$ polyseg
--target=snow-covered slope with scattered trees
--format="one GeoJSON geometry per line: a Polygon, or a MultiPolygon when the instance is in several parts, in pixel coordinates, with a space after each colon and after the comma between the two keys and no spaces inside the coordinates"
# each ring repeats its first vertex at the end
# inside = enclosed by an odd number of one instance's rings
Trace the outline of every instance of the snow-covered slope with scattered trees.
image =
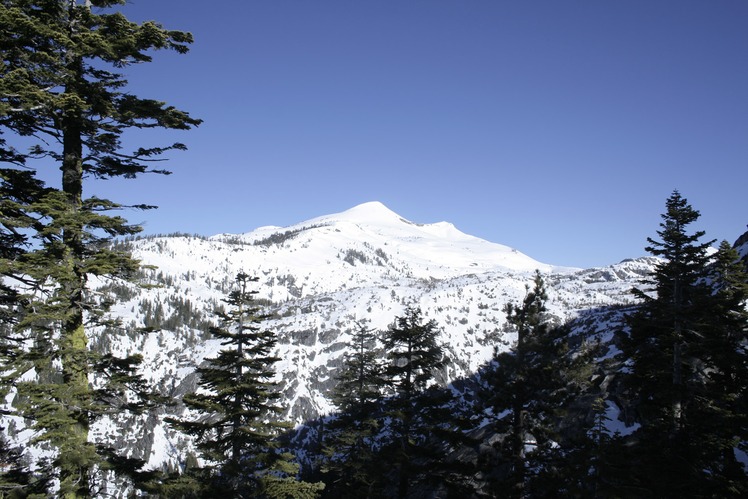
{"type": "MultiPolygon", "coordinates": [[[[101,289],[113,290],[119,300],[112,313],[123,319],[119,330],[100,331],[95,340],[113,346],[117,352],[140,352],[145,356],[144,373],[164,394],[178,397],[195,386],[194,368],[217,353],[221,345],[206,332],[240,270],[259,278],[256,287],[258,300],[273,317],[264,324],[279,334],[277,375],[283,382],[284,418],[296,424],[335,410],[328,397],[352,330],[360,320],[373,328],[384,329],[408,306],[420,307],[427,319],[435,319],[440,327],[440,339],[450,358],[440,380],[444,382],[472,373],[493,356],[494,349],[504,350],[512,341],[503,310],[507,303],[521,301],[536,269],[541,271],[549,287],[549,312],[559,324],[586,311],[633,302],[630,289],[652,270],[654,258],[627,260],[605,268],[583,269],[564,268],[538,262],[514,249],[467,235],[448,223],[418,224],[404,219],[378,202],[362,204],[342,213],[320,217],[288,227],[265,227],[240,235],[223,234],[207,238],[181,235],[138,239],[125,243],[143,264],[152,267],[144,272],[144,281],[156,286],[139,287],[115,282],[101,282],[101,289]],[[155,327],[155,332],[137,335],[136,330],[155,327]]],[[[148,459],[151,465],[177,461],[183,453],[184,438],[161,423],[164,414],[126,423],[141,437],[130,437],[134,453],[148,459]]],[[[100,424],[99,435],[123,440],[127,438],[111,424],[100,424]]]]}

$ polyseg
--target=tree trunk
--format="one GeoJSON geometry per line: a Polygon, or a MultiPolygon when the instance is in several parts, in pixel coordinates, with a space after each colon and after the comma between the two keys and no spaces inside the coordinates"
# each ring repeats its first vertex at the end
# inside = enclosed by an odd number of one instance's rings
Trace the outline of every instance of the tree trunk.
{"type": "MultiPolygon", "coordinates": [[[[82,111],[79,104],[74,104],[72,109],[66,109],[62,124],[63,143],[62,190],[67,199],[67,219],[62,230],[62,239],[64,250],[62,261],[63,277],[60,281],[64,311],[61,329],[61,353],[62,373],[66,399],[61,402],[67,406],[71,420],[66,443],[60,446],[60,494],[66,498],[88,497],[88,474],[92,464],[88,452],[89,417],[87,408],[90,398],[87,336],[84,325],[84,309],[83,305],[86,276],[82,266],[83,256],[83,224],[81,220],[83,172],[82,111]]],[[[65,92],[72,95],[78,95],[77,87],[83,76],[82,60],[78,57],[68,65],[71,75],[65,92]]]]}

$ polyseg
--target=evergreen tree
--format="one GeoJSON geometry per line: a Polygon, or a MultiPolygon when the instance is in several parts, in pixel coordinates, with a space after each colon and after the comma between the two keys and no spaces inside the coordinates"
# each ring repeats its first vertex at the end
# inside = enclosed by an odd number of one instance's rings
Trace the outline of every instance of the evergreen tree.
{"type": "Polygon", "coordinates": [[[387,402],[386,413],[391,420],[392,443],[385,450],[384,459],[388,459],[396,472],[391,482],[398,485],[392,496],[406,498],[415,484],[439,480],[432,475],[440,473],[440,466],[430,458],[446,454],[447,435],[451,425],[444,412],[450,398],[449,392],[426,391],[427,387],[434,382],[435,376],[444,365],[446,360],[443,350],[437,343],[438,327],[434,320],[424,322],[421,309],[409,307],[402,316],[398,316],[384,334],[383,343],[390,361],[386,374],[394,398],[387,402]]]}
{"type": "MultiPolygon", "coordinates": [[[[694,355],[684,351],[691,345],[698,345],[697,325],[701,322],[703,310],[697,306],[709,293],[704,277],[709,259],[706,251],[715,241],[698,242],[705,235],[704,231],[687,234],[687,227],[699,218],[700,213],[692,208],[676,190],[666,202],[666,213],[662,215],[661,230],[657,232],[662,241],[647,238],[650,244],[645,250],[665,260],[655,268],[654,281],[657,298],[649,299],[644,293],[639,293],[647,302],[651,325],[660,321],[655,327],[661,328],[648,338],[671,355],[671,361],[660,363],[668,372],[670,381],[663,384],[660,394],[668,398],[667,409],[671,435],[675,433],[683,426],[683,408],[686,382],[698,374],[687,371],[689,362],[684,360],[684,356],[694,355]]],[[[641,365],[647,363],[646,354],[633,359],[641,365]]]]}
{"type": "Polygon", "coordinates": [[[0,169],[0,356],[3,376],[9,376],[8,380],[11,385],[13,380],[12,369],[13,359],[19,355],[22,343],[27,338],[13,330],[20,318],[23,301],[18,287],[30,282],[15,266],[14,262],[26,255],[30,246],[29,238],[26,232],[34,225],[34,218],[29,212],[29,205],[43,190],[43,183],[34,178],[32,172],[9,169],[0,169]]]}
{"type": "Polygon", "coordinates": [[[688,227],[700,216],[676,190],[667,200],[658,241],[649,238],[648,251],[662,258],[653,275],[654,297],[638,291],[644,302],[630,320],[630,334],[623,338],[624,353],[631,359],[631,372],[627,377],[627,386],[634,397],[641,426],[630,441],[632,472],[630,481],[640,487],[641,494],[656,497],[676,497],[686,495],[717,496],[738,496],[736,482],[745,482],[744,472],[737,473],[733,452],[743,430],[734,403],[744,389],[745,374],[744,343],[746,322],[744,294],[742,270],[729,263],[736,255],[729,255],[724,247],[714,267],[710,265],[707,249],[712,242],[702,243],[703,231],[688,233],[688,227]]]}
{"type": "Polygon", "coordinates": [[[331,398],[340,411],[325,429],[325,467],[326,497],[373,497],[381,487],[377,482],[376,460],[374,456],[374,439],[381,427],[381,403],[384,384],[383,365],[380,359],[381,350],[377,343],[377,332],[359,321],[352,335],[331,398]]]}
{"type": "Polygon", "coordinates": [[[404,315],[396,317],[394,322],[384,334],[383,343],[390,361],[387,373],[389,383],[395,394],[407,399],[411,399],[418,393],[424,390],[434,379],[437,370],[443,367],[445,361],[443,349],[436,342],[438,332],[436,320],[431,320],[425,323],[420,309],[410,307],[405,310],[404,315]]]}
{"type": "Polygon", "coordinates": [[[377,343],[377,332],[366,327],[365,323],[358,322],[347,347],[347,352],[344,356],[343,364],[337,377],[337,383],[332,394],[332,399],[339,410],[357,417],[361,415],[374,404],[381,400],[384,383],[383,366],[380,360],[381,351],[377,343]]]}
{"type": "Polygon", "coordinates": [[[644,302],[630,320],[630,335],[621,342],[632,363],[632,371],[628,379],[629,390],[635,396],[642,427],[636,434],[638,441],[632,457],[635,472],[631,480],[645,492],[656,496],[682,494],[694,490],[693,476],[699,472],[691,467],[692,457],[687,440],[686,411],[692,407],[695,386],[701,382],[699,353],[700,345],[698,325],[704,322],[706,310],[701,307],[707,300],[709,292],[705,279],[708,260],[707,251],[709,244],[700,242],[705,232],[688,233],[688,226],[697,220],[699,215],[676,190],[668,199],[658,234],[663,241],[648,238],[647,251],[663,259],[656,267],[652,280],[648,281],[655,293],[652,297],[639,290],[635,290],[644,302]]]}
{"type": "Polygon", "coordinates": [[[262,497],[270,499],[317,499],[325,488],[325,484],[321,482],[312,483],[299,480],[296,478],[299,473],[299,465],[292,461],[294,457],[291,453],[283,453],[277,456],[268,472],[263,479],[263,483],[264,487],[262,497]]]}
{"type": "Polygon", "coordinates": [[[0,280],[0,324],[8,325],[17,322],[18,317],[19,293],[15,285],[27,282],[22,274],[14,270],[13,262],[24,256],[30,248],[30,241],[27,232],[35,226],[34,214],[30,213],[30,204],[44,192],[44,186],[42,182],[34,178],[33,172],[10,169],[0,169],[0,273],[5,279],[0,280]]]}
{"type": "Polygon", "coordinates": [[[635,486],[631,486],[628,470],[629,466],[625,439],[617,432],[612,432],[609,428],[611,420],[607,413],[610,402],[601,395],[589,402],[589,397],[584,395],[573,403],[574,407],[569,412],[570,417],[574,411],[578,419],[569,422],[582,428],[562,427],[560,444],[562,456],[558,469],[565,494],[571,497],[607,498],[611,497],[635,499],[641,497],[641,490],[635,486]],[[591,410],[591,420],[588,427],[584,412],[575,412],[581,410],[591,410]],[[585,432],[580,434],[579,429],[585,432]]]}
{"type": "Polygon", "coordinates": [[[595,498],[607,496],[605,484],[608,464],[607,459],[609,454],[609,450],[614,437],[607,428],[607,425],[610,420],[606,412],[606,401],[600,397],[593,401],[592,408],[594,412],[594,422],[589,434],[592,447],[590,463],[591,473],[592,492],[591,496],[595,498]]]}
{"type": "MultiPolygon", "coordinates": [[[[19,231],[19,226],[25,225],[19,219],[26,218],[25,212],[17,206],[19,201],[15,183],[9,178],[17,172],[2,169],[0,173],[0,265],[25,252],[24,246],[26,239],[23,233],[19,231]]],[[[16,319],[18,302],[18,292],[4,281],[14,277],[9,271],[7,263],[0,271],[0,364],[4,372],[21,347],[19,339],[14,336],[12,326],[16,319]]],[[[21,463],[22,458],[20,449],[10,447],[3,433],[5,428],[0,427],[0,496],[11,495],[16,491],[25,489],[30,480],[30,474],[21,463]]],[[[4,399],[8,394],[7,389],[2,389],[0,395],[4,399]]],[[[8,412],[0,409],[0,417],[8,412]]],[[[5,143],[0,139],[0,147],[5,143]]],[[[1,374],[7,375],[6,371],[1,374]]]]}
{"type": "Polygon", "coordinates": [[[294,480],[297,468],[289,462],[290,456],[279,451],[275,439],[287,426],[275,421],[282,408],[276,403],[280,396],[278,384],[274,380],[274,364],[281,359],[273,354],[277,340],[275,333],[261,328],[259,324],[266,318],[254,302],[255,291],[247,290],[247,284],[259,280],[240,272],[236,278],[238,289],[231,291],[225,301],[229,310],[216,312],[221,325],[211,328],[211,334],[225,346],[215,358],[206,359],[209,364],[196,370],[200,377],[198,384],[203,390],[184,396],[185,405],[203,416],[198,420],[167,419],[172,425],[197,439],[197,447],[212,469],[209,495],[229,494],[235,497],[284,497],[288,488],[296,483],[301,491],[315,486],[294,480]]]}
{"type": "Polygon", "coordinates": [[[691,419],[698,433],[691,436],[691,444],[697,446],[710,493],[714,495],[739,497],[748,495],[748,478],[743,467],[736,459],[735,451],[740,448],[744,453],[748,444],[748,340],[748,275],[736,250],[723,240],[714,256],[713,264],[708,268],[708,277],[711,289],[708,320],[700,329],[703,381],[698,387],[696,402],[691,419]]]}
{"type": "Polygon", "coordinates": [[[0,463],[2,463],[0,470],[0,498],[23,498],[32,497],[41,498],[46,497],[46,492],[49,486],[48,479],[42,475],[30,472],[24,461],[21,448],[11,448],[2,434],[0,434],[0,463]]]}
{"type": "Polygon", "coordinates": [[[563,478],[559,471],[562,454],[558,446],[560,439],[558,428],[563,408],[573,395],[573,388],[579,384],[577,372],[580,368],[578,361],[568,358],[565,340],[566,329],[550,327],[546,313],[547,294],[542,276],[536,271],[532,288],[528,288],[521,305],[510,303],[505,308],[508,322],[517,333],[517,342],[511,350],[497,354],[488,378],[488,402],[495,417],[494,429],[502,437],[495,446],[495,456],[483,465],[487,472],[493,493],[509,497],[539,497],[549,494],[549,490],[562,491],[563,478]]]}
{"type": "Polygon", "coordinates": [[[111,405],[115,395],[137,391],[142,380],[131,371],[139,359],[137,355],[124,359],[98,358],[89,351],[87,320],[97,320],[103,303],[97,303],[86,293],[89,276],[133,277],[138,264],[128,254],[106,246],[111,237],[136,233],[140,228],[107,213],[123,207],[108,200],[84,197],[84,179],[133,178],[145,172],[168,173],[149,166],[169,149],[185,149],[182,145],[140,147],[131,152],[123,150],[121,139],[126,130],[160,128],[184,130],[200,123],[188,114],[151,99],[143,99],[123,90],[127,82],[117,70],[134,63],[150,62],[152,49],[172,49],[183,54],[192,40],[188,33],[166,30],[152,21],[136,25],[118,11],[106,12],[125,0],[4,0],[0,9],[0,104],[0,161],[35,172],[37,168],[60,168],[60,189],[39,189],[32,179],[13,174],[3,176],[34,199],[25,199],[33,223],[30,229],[35,242],[32,250],[13,259],[3,254],[2,271],[25,276],[23,316],[14,329],[33,340],[33,347],[15,360],[11,371],[18,376],[34,367],[38,379],[16,384],[25,401],[20,410],[38,432],[38,440],[50,443],[59,451],[53,463],[59,475],[59,494],[64,497],[87,497],[97,493],[93,470],[121,470],[125,461],[105,464],[111,449],[97,448],[89,439],[89,428],[94,417],[119,408],[111,405]],[[106,390],[93,390],[88,377],[100,367],[115,385],[106,390]],[[29,147],[25,152],[6,143],[8,136],[29,147]]]}

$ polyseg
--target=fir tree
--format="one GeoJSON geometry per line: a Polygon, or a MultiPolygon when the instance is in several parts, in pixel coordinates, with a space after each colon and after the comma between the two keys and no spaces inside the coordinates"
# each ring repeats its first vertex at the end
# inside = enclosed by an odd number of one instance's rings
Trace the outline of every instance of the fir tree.
{"type": "Polygon", "coordinates": [[[748,494],[748,478],[743,467],[736,458],[735,451],[740,448],[744,452],[748,443],[748,348],[748,275],[736,250],[723,240],[707,272],[712,293],[709,297],[709,320],[700,328],[701,338],[701,359],[704,371],[702,383],[697,388],[691,423],[699,432],[690,438],[692,445],[696,445],[710,493],[714,495],[740,497],[748,494]]]}
{"type": "Polygon", "coordinates": [[[6,325],[16,322],[18,318],[19,292],[16,286],[26,282],[23,274],[14,268],[14,262],[26,255],[31,246],[28,231],[36,226],[36,222],[30,206],[34,200],[41,196],[45,189],[42,182],[34,178],[33,172],[11,169],[0,169],[0,273],[5,279],[0,280],[0,323],[6,325]]]}
{"type": "Polygon", "coordinates": [[[25,338],[23,334],[18,334],[13,328],[20,318],[23,301],[19,286],[30,283],[29,279],[13,263],[26,255],[30,247],[30,243],[27,231],[34,226],[34,218],[30,211],[29,204],[44,190],[43,183],[34,178],[32,172],[9,169],[0,169],[0,277],[0,348],[3,370],[9,384],[13,382],[12,369],[13,359],[19,355],[21,346],[25,338]]]}
{"type": "Polygon", "coordinates": [[[708,260],[706,252],[709,243],[699,242],[705,232],[688,233],[688,226],[697,220],[699,215],[676,190],[668,199],[658,234],[663,241],[648,238],[647,251],[661,258],[650,283],[656,295],[652,297],[639,290],[635,290],[644,302],[630,321],[630,335],[621,342],[632,363],[632,371],[628,379],[629,390],[635,397],[642,428],[636,432],[637,443],[632,460],[635,470],[631,481],[652,495],[683,494],[692,489],[692,480],[697,471],[691,467],[691,457],[686,435],[687,410],[691,408],[695,385],[700,383],[698,324],[703,323],[705,310],[701,306],[707,299],[709,292],[705,279],[708,260]]]}
{"type": "Polygon", "coordinates": [[[215,358],[206,359],[208,364],[195,370],[200,377],[198,385],[203,390],[184,396],[185,405],[203,416],[198,420],[167,420],[178,429],[195,437],[203,458],[210,463],[208,467],[211,478],[208,495],[230,494],[234,497],[286,497],[284,492],[296,483],[301,491],[314,486],[295,480],[297,469],[289,460],[291,456],[278,451],[276,439],[286,426],[275,421],[283,408],[276,403],[280,396],[278,384],[274,380],[274,364],[281,359],[273,355],[277,339],[275,333],[261,328],[260,324],[266,317],[255,304],[254,295],[258,292],[248,290],[247,285],[258,280],[240,272],[236,278],[238,289],[231,291],[225,301],[229,310],[217,312],[220,326],[211,328],[212,334],[224,347],[215,358]]]}
{"type": "Polygon", "coordinates": [[[326,497],[373,497],[381,487],[377,482],[376,461],[374,454],[374,439],[381,427],[381,402],[385,379],[383,373],[384,367],[380,359],[381,350],[377,343],[377,332],[359,321],[352,335],[331,398],[340,411],[332,421],[326,425],[324,437],[326,458],[325,467],[326,497]]]}
{"type": "MultiPolygon", "coordinates": [[[[561,442],[562,460],[559,467],[559,471],[562,477],[562,489],[569,496],[578,497],[605,498],[611,497],[635,499],[641,497],[641,490],[631,484],[628,472],[629,465],[624,438],[617,432],[613,433],[609,428],[611,419],[606,412],[611,402],[600,396],[587,405],[588,397],[584,396],[578,402],[576,409],[591,410],[591,425],[581,424],[582,434],[572,428],[566,427],[562,429],[561,442]]],[[[570,422],[579,425],[581,418],[570,422]]]]}
{"type": "Polygon", "coordinates": [[[558,428],[563,408],[573,395],[572,389],[578,384],[576,377],[580,366],[567,356],[567,349],[564,339],[567,330],[550,327],[546,313],[547,294],[542,276],[536,271],[532,288],[528,288],[521,305],[510,303],[505,308],[507,320],[517,333],[516,343],[511,350],[497,354],[488,378],[488,404],[496,418],[494,429],[502,437],[495,446],[495,456],[484,464],[494,494],[501,494],[507,497],[538,497],[548,494],[550,490],[560,491],[563,482],[558,469],[562,451],[556,446],[560,439],[558,428]]]}
{"type": "Polygon", "coordinates": [[[438,370],[444,366],[446,359],[442,348],[437,343],[438,327],[434,320],[424,322],[421,309],[408,307],[403,316],[398,316],[384,334],[383,343],[390,361],[386,374],[394,398],[387,402],[386,413],[391,419],[392,442],[385,451],[383,458],[388,460],[396,469],[392,483],[397,485],[393,495],[400,498],[406,498],[415,484],[428,482],[442,471],[430,457],[446,455],[447,449],[438,447],[448,445],[445,436],[451,426],[444,412],[450,397],[449,393],[426,392],[426,388],[433,383],[438,370]]]}
{"type": "Polygon", "coordinates": [[[701,243],[704,231],[688,232],[688,226],[699,218],[699,213],[676,191],[668,199],[659,234],[663,241],[650,240],[647,250],[663,259],[657,266],[651,282],[654,286],[655,295],[651,297],[642,292],[643,303],[630,320],[630,334],[622,340],[624,352],[632,361],[626,385],[634,397],[641,427],[633,436],[629,446],[633,471],[630,481],[640,487],[642,495],[673,497],[692,494],[706,496],[740,496],[736,491],[745,486],[745,473],[736,471],[733,449],[744,434],[744,426],[734,404],[744,389],[745,373],[744,343],[746,323],[742,269],[729,262],[737,256],[722,249],[713,267],[706,251],[711,242],[701,243]]]}
{"type": "Polygon", "coordinates": [[[46,497],[46,492],[49,486],[48,478],[43,475],[31,472],[24,461],[23,456],[22,449],[10,447],[2,434],[0,434],[0,463],[2,463],[0,470],[0,498],[23,498],[32,497],[41,498],[46,497]]]}
{"type": "MultiPolygon", "coordinates": [[[[690,354],[684,351],[691,345],[698,344],[696,330],[703,311],[697,305],[709,292],[704,279],[708,261],[707,250],[714,241],[698,242],[705,235],[703,230],[688,235],[687,227],[699,218],[700,214],[676,190],[666,202],[666,213],[662,215],[661,230],[657,232],[662,241],[647,238],[650,245],[644,249],[655,256],[663,258],[664,262],[656,267],[654,277],[657,298],[652,300],[642,293],[638,294],[648,302],[652,326],[658,320],[660,330],[648,338],[672,356],[670,362],[661,364],[669,371],[670,383],[664,383],[660,393],[670,399],[668,409],[671,426],[669,433],[676,433],[683,425],[683,409],[686,381],[692,378],[692,373],[684,372],[689,363],[683,359],[690,354]]],[[[646,363],[645,355],[633,359],[646,363]]]]}
{"type": "Polygon", "coordinates": [[[321,482],[312,483],[299,480],[296,478],[299,473],[299,465],[293,462],[294,456],[289,453],[281,453],[275,460],[263,479],[263,489],[261,497],[271,499],[317,499],[325,488],[325,484],[321,482]]]}
{"type": "Polygon", "coordinates": [[[339,410],[357,417],[361,415],[374,404],[381,400],[383,388],[385,381],[383,374],[384,367],[380,360],[381,350],[377,343],[377,332],[366,327],[365,323],[358,322],[348,345],[343,364],[337,377],[337,383],[333,391],[332,399],[339,410]]]}
{"type": "Polygon", "coordinates": [[[98,449],[89,439],[89,428],[94,417],[119,408],[111,406],[113,392],[93,391],[88,378],[99,367],[106,369],[117,393],[132,391],[128,385],[142,381],[131,373],[138,356],[116,361],[112,357],[100,359],[90,353],[87,320],[98,320],[102,304],[94,302],[86,292],[89,276],[132,278],[138,264],[128,254],[106,246],[111,237],[136,233],[140,228],[107,213],[124,207],[108,200],[84,197],[84,179],[133,178],[145,172],[168,173],[149,166],[165,151],[185,148],[181,145],[140,147],[131,152],[122,149],[122,136],[130,129],[166,128],[184,130],[200,123],[188,114],[151,99],[143,99],[123,90],[127,82],[117,70],[134,63],[150,62],[152,49],[171,49],[184,54],[193,38],[187,33],[166,30],[152,22],[134,24],[119,12],[105,12],[125,0],[58,0],[30,1],[6,0],[0,10],[0,133],[30,147],[25,152],[4,142],[0,146],[0,161],[35,172],[36,168],[60,168],[60,188],[42,190],[27,183],[27,214],[35,218],[31,228],[35,248],[17,259],[5,258],[0,268],[26,277],[24,317],[14,326],[19,333],[34,339],[34,347],[16,360],[12,371],[19,375],[33,367],[38,375],[36,381],[17,384],[27,403],[21,408],[23,416],[31,419],[39,440],[49,442],[59,450],[54,464],[59,474],[59,494],[64,497],[87,497],[95,493],[94,469],[121,469],[123,462],[105,464],[110,449],[98,449]],[[124,365],[125,371],[116,374],[110,369],[124,365]]]}

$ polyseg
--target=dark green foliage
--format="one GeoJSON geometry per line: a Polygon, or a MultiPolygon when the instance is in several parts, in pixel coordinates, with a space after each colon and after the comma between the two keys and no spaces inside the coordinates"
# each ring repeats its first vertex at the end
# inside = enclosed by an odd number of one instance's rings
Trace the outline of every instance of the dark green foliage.
{"type": "Polygon", "coordinates": [[[247,284],[258,280],[240,273],[237,277],[238,289],[230,292],[225,302],[229,310],[219,313],[220,326],[211,328],[211,334],[225,346],[215,358],[206,359],[208,364],[196,370],[200,377],[199,386],[205,390],[184,396],[185,405],[203,416],[200,420],[171,421],[173,425],[188,434],[196,437],[198,447],[206,460],[216,463],[217,473],[228,487],[234,486],[256,491],[261,487],[259,480],[254,474],[255,469],[265,469],[265,460],[272,454],[271,441],[278,434],[279,426],[266,422],[282,410],[275,403],[279,396],[277,385],[272,380],[274,374],[273,365],[280,359],[272,354],[277,339],[272,331],[262,330],[259,325],[263,318],[253,301],[254,291],[247,290],[247,284]]]}
{"type": "Polygon", "coordinates": [[[381,427],[379,404],[382,400],[385,381],[384,374],[384,366],[380,358],[380,348],[377,342],[377,332],[366,327],[365,323],[359,322],[352,334],[351,342],[347,346],[344,362],[337,377],[337,383],[333,391],[332,400],[341,411],[326,427],[324,433],[324,441],[326,448],[325,470],[326,497],[343,497],[350,494],[362,497],[372,496],[381,485],[377,483],[377,474],[373,472],[375,453],[373,449],[374,440],[381,427]]]}
{"type": "Polygon", "coordinates": [[[413,487],[428,481],[433,470],[428,468],[434,463],[427,459],[436,452],[442,451],[442,439],[432,440],[431,436],[440,430],[444,415],[440,409],[448,405],[450,394],[444,391],[434,398],[423,392],[434,380],[436,374],[445,364],[444,352],[436,340],[438,334],[437,323],[433,320],[425,322],[420,309],[408,307],[402,316],[396,317],[394,323],[384,332],[383,344],[390,362],[386,370],[388,384],[394,395],[387,405],[386,414],[391,420],[389,441],[385,442],[380,458],[384,457],[392,466],[392,473],[386,477],[392,485],[391,495],[402,498],[407,497],[413,487]]]}
{"type": "Polygon", "coordinates": [[[141,299],[137,305],[143,317],[143,322],[146,328],[150,330],[158,330],[162,329],[170,331],[175,331],[182,327],[186,327],[193,330],[207,331],[210,327],[211,323],[210,319],[204,315],[200,309],[194,306],[190,300],[178,294],[173,294],[166,297],[163,303],[157,299],[153,301],[146,299],[141,299]],[[165,308],[171,311],[170,315],[166,316],[164,310],[165,308]]]}
{"type": "Polygon", "coordinates": [[[746,378],[746,331],[748,324],[745,308],[746,276],[738,262],[737,254],[724,243],[711,264],[707,255],[708,243],[699,242],[704,232],[687,233],[687,227],[698,219],[698,214],[676,190],[667,201],[659,235],[663,241],[650,240],[649,252],[664,259],[653,276],[655,296],[650,298],[643,294],[644,302],[630,322],[630,335],[623,340],[624,351],[632,360],[632,371],[627,378],[627,384],[633,396],[642,428],[634,434],[629,445],[633,474],[630,481],[639,485],[644,495],[655,497],[672,497],[686,495],[737,497],[746,492],[746,475],[736,461],[733,449],[748,439],[741,399],[744,395],[746,378]]]}
{"type": "Polygon", "coordinates": [[[4,436],[0,433],[0,497],[6,498],[45,497],[49,486],[49,478],[43,475],[29,471],[22,458],[22,450],[17,448],[10,448],[4,436]]]}
{"type": "Polygon", "coordinates": [[[325,488],[325,484],[320,482],[312,483],[298,480],[296,477],[299,472],[299,465],[293,462],[294,456],[289,453],[282,453],[277,455],[272,465],[263,479],[263,488],[260,497],[271,499],[317,499],[325,488]]]}
{"type": "Polygon", "coordinates": [[[357,261],[362,264],[366,264],[369,262],[369,258],[362,251],[351,248],[346,250],[343,260],[344,261],[352,266],[355,266],[357,261]]]}
{"type": "Polygon", "coordinates": [[[587,340],[583,321],[552,328],[544,307],[547,299],[544,282],[538,273],[522,302],[506,306],[509,329],[518,332],[515,348],[501,354],[474,379],[459,381],[451,388],[464,396],[459,400],[432,384],[434,372],[440,368],[441,351],[435,340],[433,320],[425,324],[418,309],[408,309],[382,336],[390,363],[385,371],[391,396],[383,399],[357,397],[363,385],[355,383],[363,353],[372,351],[361,346],[373,343],[373,335],[363,328],[348,354],[337,393],[341,413],[328,419],[320,432],[326,445],[324,463],[327,497],[685,497],[744,497],[748,490],[745,470],[735,454],[745,450],[747,439],[748,323],[748,279],[736,252],[725,242],[711,259],[700,232],[690,236],[684,228],[699,215],[676,193],[669,199],[660,242],[650,240],[650,251],[663,258],[650,281],[652,296],[640,291],[641,304],[616,310],[618,324],[628,321],[632,333],[603,346],[587,340]],[[609,429],[625,422],[628,430],[622,435],[609,429]],[[622,421],[610,421],[609,413],[620,412],[622,421]]]}
{"type": "MultiPolygon", "coordinates": [[[[121,364],[89,354],[89,325],[103,322],[109,299],[98,300],[87,293],[89,276],[133,278],[139,265],[128,253],[107,244],[112,237],[135,234],[141,229],[110,213],[124,207],[110,200],[83,197],[86,178],[132,178],[145,172],[168,173],[151,167],[161,154],[171,149],[184,149],[183,144],[137,147],[131,151],[123,151],[123,135],[130,129],[170,128],[184,131],[200,123],[186,113],[151,99],[142,99],[124,90],[128,82],[116,71],[134,63],[149,62],[154,49],[171,49],[183,53],[192,39],[188,33],[166,30],[152,22],[134,24],[114,8],[124,0],[46,1],[5,0],[0,11],[0,159],[11,166],[2,174],[4,192],[2,216],[3,246],[11,249],[0,254],[0,274],[22,276],[17,298],[4,289],[3,295],[21,304],[14,327],[14,337],[34,339],[33,347],[15,353],[4,374],[9,382],[34,367],[38,380],[17,384],[22,415],[30,420],[39,440],[53,444],[59,452],[52,464],[59,472],[61,497],[90,497],[93,469],[106,469],[110,454],[99,452],[88,440],[89,426],[96,417],[113,409],[102,402],[101,390],[92,391],[87,381],[100,365],[125,367],[124,373],[109,378],[114,393],[127,393],[125,408],[130,408],[141,382],[131,371],[133,357],[121,364]],[[60,188],[45,188],[36,178],[37,168],[61,172],[60,188]]],[[[124,469],[122,460],[112,470],[124,469]]]]}
{"type": "MultiPolygon", "coordinates": [[[[280,246],[287,241],[292,239],[299,235],[303,231],[319,227],[319,225],[313,225],[301,229],[297,229],[274,233],[267,237],[253,242],[252,244],[256,246],[261,246],[268,247],[274,245],[280,246]]],[[[241,240],[233,238],[227,238],[226,242],[233,244],[244,244],[241,240]]]]}
{"type": "Polygon", "coordinates": [[[324,440],[323,477],[326,483],[325,497],[440,497],[446,494],[461,496],[470,488],[466,479],[471,474],[458,459],[446,459],[464,440],[461,431],[465,429],[463,414],[456,408],[450,390],[434,386],[435,376],[445,363],[444,353],[436,340],[439,331],[435,321],[424,321],[420,309],[408,308],[382,335],[389,362],[386,366],[380,361],[376,333],[359,323],[350,343],[333,397],[341,411],[320,430],[324,440]],[[387,390],[391,396],[385,398],[382,394],[387,390]]]}
{"type": "Polygon", "coordinates": [[[298,470],[289,460],[290,456],[278,451],[276,439],[286,426],[275,421],[282,408],[276,402],[279,397],[279,387],[273,379],[275,375],[274,364],[281,359],[274,355],[276,336],[274,332],[262,329],[260,325],[265,318],[253,301],[256,291],[247,290],[247,285],[258,280],[240,272],[236,278],[238,289],[231,291],[225,301],[228,309],[217,313],[220,325],[211,329],[211,334],[225,346],[215,358],[206,359],[207,365],[197,368],[201,391],[184,396],[184,405],[200,414],[200,420],[168,419],[171,424],[185,433],[194,436],[202,456],[209,464],[206,469],[194,471],[209,477],[208,488],[211,495],[230,494],[234,497],[255,497],[268,493],[267,486],[281,491],[295,484],[304,489],[311,485],[298,482],[295,477],[298,470]]]}
{"type": "Polygon", "coordinates": [[[563,416],[562,410],[575,394],[582,358],[577,361],[570,360],[564,338],[568,332],[562,328],[552,328],[548,323],[546,308],[547,296],[542,276],[536,271],[533,287],[528,289],[521,305],[509,303],[505,309],[508,322],[517,333],[517,342],[511,350],[497,354],[493,368],[488,374],[487,402],[495,418],[493,428],[499,437],[492,454],[483,465],[494,494],[502,493],[509,497],[543,496],[551,490],[561,490],[562,474],[559,468],[563,465],[562,452],[558,445],[560,441],[559,422],[563,416]]]}
{"type": "Polygon", "coordinates": [[[712,291],[708,303],[708,320],[699,326],[700,360],[704,373],[699,384],[694,387],[695,395],[689,422],[689,442],[697,448],[699,466],[704,470],[704,477],[708,483],[705,488],[713,495],[741,497],[748,494],[748,475],[735,458],[735,448],[745,450],[748,443],[748,359],[748,314],[746,307],[748,296],[748,276],[736,251],[727,243],[723,241],[706,272],[712,291]]]}
{"type": "Polygon", "coordinates": [[[377,332],[367,328],[364,323],[359,322],[352,334],[351,342],[347,345],[347,352],[344,357],[344,363],[337,377],[337,383],[332,395],[332,399],[336,406],[343,412],[358,417],[374,406],[381,398],[385,382],[384,373],[384,366],[380,359],[382,351],[377,343],[377,332]]]}
{"type": "Polygon", "coordinates": [[[383,344],[391,363],[386,371],[389,384],[394,393],[405,398],[413,397],[416,393],[423,390],[434,378],[437,371],[444,366],[445,360],[443,349],[437,344],[436,337],[438,333],[436,321],[432,320],[424,323],[421,310],[417,308],[407,308],[403,316],[397,317],[393,325],[384,333],[383,344]]]}
{"type": "Polygon", "coordinates": [[[540,480],[541,490],[546,491],[556,489],[563,492],[564,496],[575,497],[605,498],[610,497],[635,499],[641,496],[642,490],[631,480],[629,456],[627,452],[626,441],[620,434],[611,432],[608,425],[615,424],[607,415],[608,408],[615,404],[603,398],[608,393],[601,393],[595,398],[583,392],[579,398],[571,402],[556,434],[559,439],[558,459],[543,466],[552,471],[551,480],[540,480]]]}
{"type": "Polygon", "coordinates": [[[27,301],[19,290],[19,286],[35,284],[26,274],[24,268],[19,262],[27,256],[31,243],[28,233],[36,224],[35,214],[31,212],[30,204],[46,191],[42,182],[35,179],[32,172],[9,169],[0,169],[0,278],[0,343],[0,363],[3,367],[3,374],[10,383],[14,378],[12,364],[22,354],[21,343],[27,338],[28,333],[14,330],[22,316],[22,310],[27,301]]]}

